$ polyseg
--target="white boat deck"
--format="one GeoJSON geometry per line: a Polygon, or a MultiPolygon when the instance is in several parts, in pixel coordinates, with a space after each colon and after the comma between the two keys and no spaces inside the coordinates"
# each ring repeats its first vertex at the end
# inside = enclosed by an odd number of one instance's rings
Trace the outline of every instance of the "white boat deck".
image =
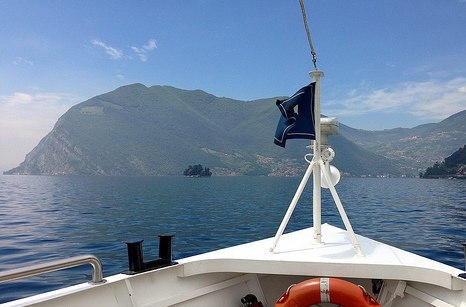
{"type": "Polygon", "coordinates": [[[386,283],[381,299],[384,307],[425,306],[437,306],[441,307],[466,306],[466,280],[457,276],[464,271],[443,264],[358,235],[357,237],[364,256],[358,256],[345,230],[326,224],[322,226],[323,245],[312,245],[313,227],[282,235],[273,253],[269,251],[275,238],[270,238],[177,260],[179,264],[134,275],[117,274],[106,278],[106,283],[95,285],[86,283],[69,287],[8,303],[1,306],[24,306],[29,305],[53,307],[64,306],[100,306],[104,301],[106,306],[203,306],[207,305],[238,306],[238,299],[247,293],[255,293],[264,302],[269,302],[263,306],[270,306],[288,286],[296,281],[314,277],[335,277],[362,282],[365,286],[370,287],[371,279],[383,279],[386,283]]]}
{"type": "Polygon", "coordinates": [[[205,273],[226,272],[238,272],[262,274],[274,274],[318,276],[336,276],[344,278],[362,278],[404,280],[423,282],[440,286],[447,289],[456,290],[462,289],[466,281],[458,276],[463,271],[417,255],[361,236],[357,236],[364,256],[357,256],[354,248],[346,231],[324,223],[322,227],[323,245],[312,245],[313,229],[309,228],[283,235],[273,253],[269,251],[274,238],[266,239],[191,257],[179,260],[178,275],[184,277],[205,273]]]}

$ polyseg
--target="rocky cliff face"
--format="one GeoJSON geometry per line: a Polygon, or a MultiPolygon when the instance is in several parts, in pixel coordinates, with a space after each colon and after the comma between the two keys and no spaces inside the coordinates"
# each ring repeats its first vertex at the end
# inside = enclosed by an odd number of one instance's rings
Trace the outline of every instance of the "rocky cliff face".
{"type": "Polygon", "coordinates": [[[52,132],[50,133],[26,156],[25,161],[20,164],[20,166],[10,171],[11,173],[30,174],[45,174],[50,175],[73,174],[106,174],[98,165],[95,165],[90,157],[84,154],[82,149],[77,144],[73,144],[69,138],[69,134],[66,130],[56,126],[52,132]]]}

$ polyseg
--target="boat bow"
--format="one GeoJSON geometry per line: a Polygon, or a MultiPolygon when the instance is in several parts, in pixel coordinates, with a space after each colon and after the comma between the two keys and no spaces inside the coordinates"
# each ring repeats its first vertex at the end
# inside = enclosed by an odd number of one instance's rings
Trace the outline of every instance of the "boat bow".
{"type": "Polygon", "coordinates": [[[270,238],[194,256],[181,260],[177,269],[179,277],[186,277],[199,274],[223,272],[231,272],[286,275],[317,276],[331,276],[347,278],[389,279],[398,280],[406,280],[429,283],[451,290],[461,290],[466,280],[458,277],[463,271],[429,259],[365,237],[357,235],[364,256],[355,255],[353,246],[347,231],[328,224],[322,224],[323,242],[316,245],[311,238],[314,232],[313,227],[285,234],[273,252],[268,251],[273,238],[270,238]]]}

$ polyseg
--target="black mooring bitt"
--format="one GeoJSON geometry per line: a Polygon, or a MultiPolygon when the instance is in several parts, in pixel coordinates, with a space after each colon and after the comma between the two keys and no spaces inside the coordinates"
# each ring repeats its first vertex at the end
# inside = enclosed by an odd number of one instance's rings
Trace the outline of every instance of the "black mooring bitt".
{"type": "Polygon", "coordinates": [[[142,243],[145,240],[141,240],[126,242],[128,251],[128,257],[129,271],[124,273],[131,275],[150,270],[175,264],[172,260],[172,243],[173,235],[159,235],[159,259],[145,263],[143,258],[142,243]]]}
{"type": "Polygon", "coordinates": [[[144,265],[143,261],[142,242],[145,240],[137,240],[139,241],[127,242],[126,241],[128,253],[129,271],[132,272],[139,272],[143,270],[144,265]]]}

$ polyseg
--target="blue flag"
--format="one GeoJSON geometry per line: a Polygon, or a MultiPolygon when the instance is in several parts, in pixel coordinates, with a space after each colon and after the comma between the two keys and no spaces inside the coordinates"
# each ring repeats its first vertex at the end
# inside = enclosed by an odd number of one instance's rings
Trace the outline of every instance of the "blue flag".
{"type": "Polygon", "coordinates": [[[315,81],[297,91],[293,96],[285,100],[277,100],[276,104],[281,113],[280,119],[276,131],[274,139],[274,143],[284,148],[287,139],[308,139],[315,140],[315,134],[314,98],[315,90],[315,81]]]}

